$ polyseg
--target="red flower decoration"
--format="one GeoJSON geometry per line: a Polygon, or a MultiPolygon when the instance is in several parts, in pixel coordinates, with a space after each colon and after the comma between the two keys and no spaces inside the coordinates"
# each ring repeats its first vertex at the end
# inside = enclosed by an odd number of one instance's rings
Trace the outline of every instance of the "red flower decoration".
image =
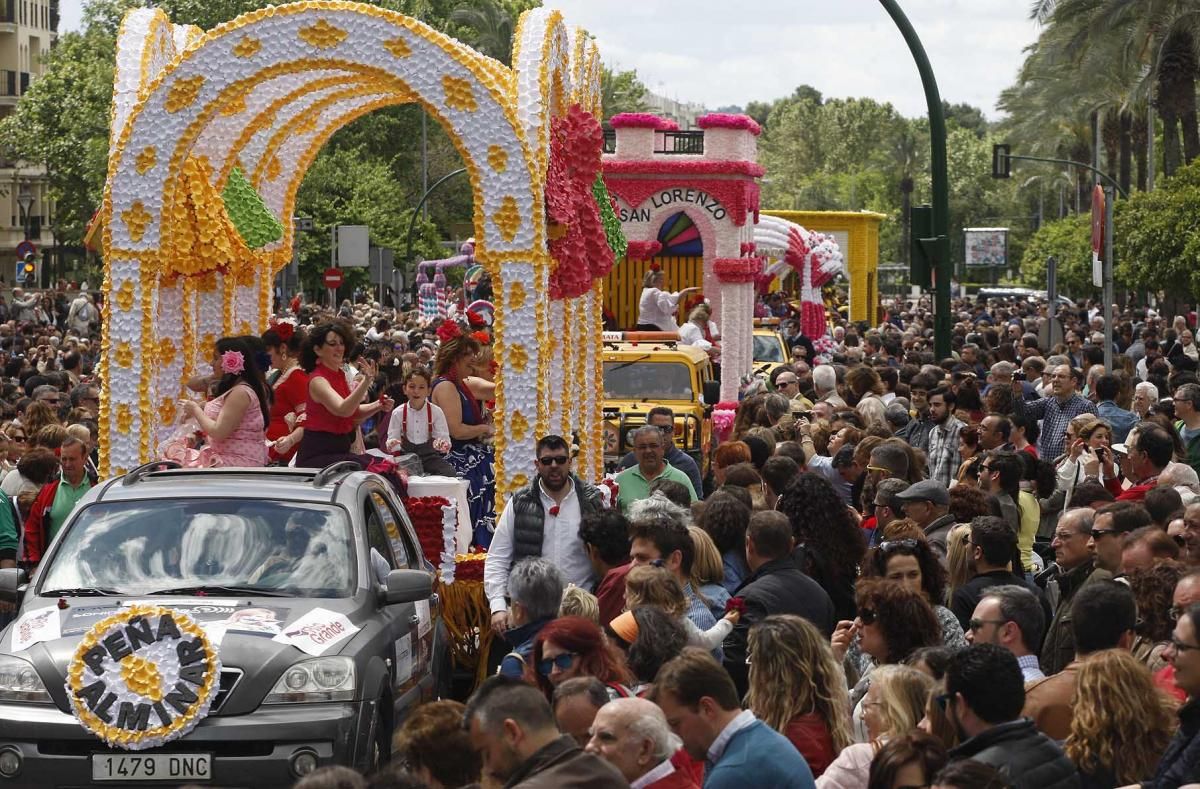
{"type": "Polygon", "coordinates": [[[661,264],[655,262],[651,263],[649,267],[650,271],[657,272],[662,270],[661,264]]]}
{"type": "Polygon", "coordinates": [[[560,513],[560,508],[558,505],[554,505],[549,508],[549,514],[556,517],[560,513]]]}
{"type": "Polygon", "coordinates": [[[491,343],[491,336],[485,331],[474,331],[469,336],[482,344],[486,345],[491,343]]]}
{"type": "Polygon", "coordinates": [[[746,605],[744,597],[732,597],[727,602],[724,611],[727,614],[733,611],[737,611],[740,615],[744,615],[746,605]]]}
{"type": "Polygon", "coordinates": [[[477,312],[473,310],[467,310],[466,315],[469,325],[474,328],[481,328],[486,326],[486,320],[477,312]]]}
{"type": "Polygon", "coordinates": [[[571,105],[566,115],[552,119],[550,133],[550,154],[545,195],[547,221],[566,229],[563,234],[549,242],[551,255],[557,264],[550,274],[550,297],[556,299],[574,298],[590,291],[592,280],[607,275],[614,263],[614,256],[608,243],[593,189],[601,170],[603,131],[597,119],[577,105],[571,105]]]}
{"type": "Polygon", "coordinates": [[[436,330],[436,335],[441,342],[445,343],[462,335],[461,327],[453,320],[446,319],[440,324],[436,330]]]}
{"type": "Polygon", "coordinates": [[[294,334],[294,327],[291,323],[285,322],[281,322],[270,326],[284,342],[289,341],[294,334]]]}

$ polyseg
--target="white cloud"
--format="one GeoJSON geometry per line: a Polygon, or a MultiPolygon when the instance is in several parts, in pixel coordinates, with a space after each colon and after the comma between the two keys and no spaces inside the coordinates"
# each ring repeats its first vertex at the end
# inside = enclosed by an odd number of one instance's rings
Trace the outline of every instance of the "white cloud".
{"type": "MultiPolygon", "coordinates": [[[[788,96],[798,85],[809,84],[830,97],[860,96],[890,102],[906,116],[924,115],[926,106],[918,72],[898,29],[875,0],[648,0],[545,0],[545,5],[560,9],[571,26],[584,26],[596,37],[606,64],[636,71],[650,90],[713,107],[788,96]]],[[[996,117],[995,103],[1001,90],[1011,84],[1022,61],[1022,49],[1036,39],[1037,26],[1027,18],[1029,4],[1023,0],[904,0],[902,5],[927,50],[943,99],[980,106],[990,118],[996,117]]],[[[83,0],[64,0],[60,30],[79,30],[83,0]]]]}

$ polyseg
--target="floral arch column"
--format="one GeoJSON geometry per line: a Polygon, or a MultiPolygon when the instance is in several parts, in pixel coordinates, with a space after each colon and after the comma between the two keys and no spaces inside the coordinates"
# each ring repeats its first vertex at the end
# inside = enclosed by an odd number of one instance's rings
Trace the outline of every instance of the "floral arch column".
{"type": "Polygon", "coordinates": [[[443,125],[463,157],[472,184],[477,258],[506,287],[497,307],[498,400],[504,405],[498,430],[507,441],[497,456],[497,485],[502,492],[512,486],[504,468],[533,457],[533,426],[547,423],[549,406],[537,402],[538,376],[548,363],[538,341],[544,313],[526,307],[544,302],[547,269],[542,164],[526,121],[549,86],[571,91],[567,61],[553,71],[541,60],[515,72],[410,18],[357,3],[323,0],[263,9],[204,32],[172,26],[160,11],[135,10],[127,17],[119,37],[113,120],[113,146],[102,213],[105,261],[104,376],[100,435],[103,473],[119,473],[151,457],[163,427],[170,425],[184,375],[207,360],[214,335],[263,329],[267,315],[271,277],[291,256],[291,218],[297,189],[309,164],[333,132],[365,113],[393,104],[418,102],[443,125]]]}

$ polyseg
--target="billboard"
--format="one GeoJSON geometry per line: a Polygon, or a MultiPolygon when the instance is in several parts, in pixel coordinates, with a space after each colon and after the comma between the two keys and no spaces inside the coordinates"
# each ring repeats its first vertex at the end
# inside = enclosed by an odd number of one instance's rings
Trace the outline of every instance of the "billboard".
{"type": "Polygon", "coordinates": [[[965,266],[970,267],[1008,267],[1007,246],[1008,228],[964,228],[965,244],[965,266]]]}

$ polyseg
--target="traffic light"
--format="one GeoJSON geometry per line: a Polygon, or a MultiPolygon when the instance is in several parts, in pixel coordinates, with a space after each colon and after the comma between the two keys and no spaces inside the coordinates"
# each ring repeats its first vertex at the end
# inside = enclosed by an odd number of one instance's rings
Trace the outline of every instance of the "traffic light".
{"type": "Polygon", "coordinates": [[[999,179],[1006,179],[1011,177],[1010,145],[1006,144],[993,144],[992,177],[999,179]]]}
{"type": "Polygon", "coordinates": [[[910,283],[924,289],[929,289],[932,285],[931,275],[933,263],[922,240],[931,238],[933,234],[933,220],[932,207],[928,204],[910,207],[910,283]]]}
{"type": "Polygon", "coordinates": [[[38,280],[37,261],[35,253],[29,252],[17,263],[16,280],[17,284],[26,285],[32,285],[36,284],[38,280]]]}

